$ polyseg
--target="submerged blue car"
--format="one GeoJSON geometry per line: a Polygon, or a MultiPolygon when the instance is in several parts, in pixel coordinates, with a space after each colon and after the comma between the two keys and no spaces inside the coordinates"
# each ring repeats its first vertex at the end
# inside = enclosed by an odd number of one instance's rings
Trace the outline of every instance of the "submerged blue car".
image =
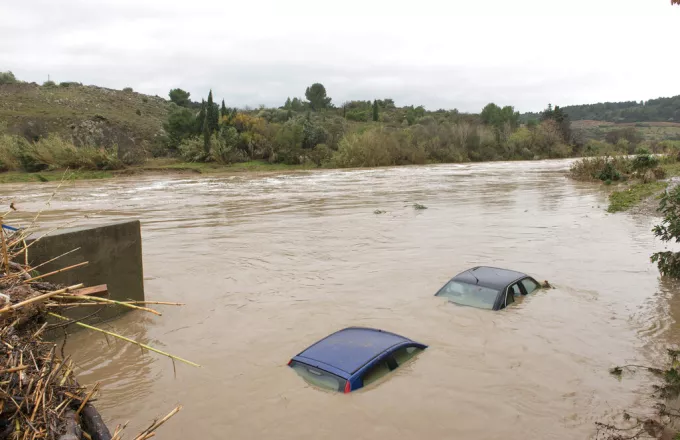
{"type": "Polygon", "coordinates": [[[347,393],[359,389],[385,375],[410,359],[428,346],[396,334],[376,329],[356,327],[351,327],[336,332],[317,342],[290,360],[288,364],[292,368],[309,383],[325,389],[347,393]]]}

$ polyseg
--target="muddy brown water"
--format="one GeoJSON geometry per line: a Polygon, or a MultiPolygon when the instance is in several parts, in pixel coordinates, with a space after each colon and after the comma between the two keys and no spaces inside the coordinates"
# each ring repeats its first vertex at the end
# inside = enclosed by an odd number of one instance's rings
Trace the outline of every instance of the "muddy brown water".
{"type": "MultiPolygon", "coordinates": [[[[608,374],[608,367],[624,363],[650,363],[663,359],[663,349],[680,335],[674,316],[680,315],[677,286],[661,283],[648,255],[662,247],[651,235],[652,217],[605,213],[606,195],[599,186],[572,182],[565,175],[569,161],[543,161],[314,172],[283,175],[243,175],[220,177],[157,176],[77,183],[61,188],[44,217],[46,225],[96,212],[78,224],[135,218],[142,219],[146,293],[149,300],[187,302],[183,308],[164,307],[162,318],[133,312],[105,327],[202,364],[202,369],[171,363],[168,359],[85,331],[69,335],[65,350],[75,358],[82,383],[102,382],[103,391],[97,405],[110,426],[131,420],[128,437],[180,402],[185,408],[159,431],[159,438],[304,439],[308,438],[433,439],[568,439],[593,437],[595,421],[616,421],[623,408],[650,412],[646,395],[652,380],[643,374],[627,375],[620,382],[608,374]],[[286,364],[289,358],[328,333],[350,325],[378,327],[430,344],[429,350],[379,383],[348,395],[324,392],[308,386],[286,364]],[[501,312],[458,307],[432,295],[456,272],[481,264],[517,269],[553,283],[557,288],[535,294],[501,312]],[[414,202],[429,207],[415,211],[414,202]]],[[[13,200],[27,215],[41,209],[55,185],[2,185],[0,204],[13,200]]]]}

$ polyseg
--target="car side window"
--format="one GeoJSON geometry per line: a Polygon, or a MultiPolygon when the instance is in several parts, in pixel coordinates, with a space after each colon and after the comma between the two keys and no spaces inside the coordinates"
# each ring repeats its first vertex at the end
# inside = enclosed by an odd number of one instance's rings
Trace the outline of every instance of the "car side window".
{"type": "Polygon", "coordinates": [[[531,293],[539,289],[539,285],[534,281],[530,278],[525,278],[525,279],[521,281],[522,285],[524,288],[527,294],[531,293]]]}

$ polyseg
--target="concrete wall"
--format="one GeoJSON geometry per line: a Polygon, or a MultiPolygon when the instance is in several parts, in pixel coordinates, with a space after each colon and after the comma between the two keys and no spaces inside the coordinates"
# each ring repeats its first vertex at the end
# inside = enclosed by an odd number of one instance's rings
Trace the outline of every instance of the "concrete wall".
{"type": "Polygon", "coordinates": [[[144,300],[142,249],[140,221],[135,220],[90,227],[74,228],[61,230],[44,237],[29,248],[29,263],[33,266],[42,263],[76,248],[80,249],[43,266],[37,270],[42,274],[87,261],[88,265],[74,269],[48,277],[45,281],[68,285],[83,283],[87,286],[107,284],[110,298],[116,300],[144,300]]]}

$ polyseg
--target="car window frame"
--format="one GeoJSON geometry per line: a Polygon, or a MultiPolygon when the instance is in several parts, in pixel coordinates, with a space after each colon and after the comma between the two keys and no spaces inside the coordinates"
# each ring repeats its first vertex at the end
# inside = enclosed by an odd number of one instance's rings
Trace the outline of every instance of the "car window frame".
{"type": "MultiPolygon", "coordinates": [[[[384,377],[399,369],[404,364],[399,364],[393,356],[396,351],[403,349],[407,349],[411,347],[421,350],[421,351],[428,347],[422,344],[412,341],[411,342],[399,344],[389,349],[372,359],[354,373],[350,380],[352,384],[352,390],[358,389],[364,387],[364,378],[367,373],[390,358],[392,358],[396,364],[396,368],[390,370],[384,377]]],[[[409,361],[414,358],[412,356],[409,361]]]]}
{"type": "Polygon", "coordinates": [[[531,293],[533,293],[541,289],[541,285],[533,278],[529,276],[526,276],[519,281],[520,287],[523,293],[523,295],[527,295],[531,293]],[[528,292],[522,282],[526,280],[530,280],[536,285],[536,289],[531,292],[528,292]]]}

